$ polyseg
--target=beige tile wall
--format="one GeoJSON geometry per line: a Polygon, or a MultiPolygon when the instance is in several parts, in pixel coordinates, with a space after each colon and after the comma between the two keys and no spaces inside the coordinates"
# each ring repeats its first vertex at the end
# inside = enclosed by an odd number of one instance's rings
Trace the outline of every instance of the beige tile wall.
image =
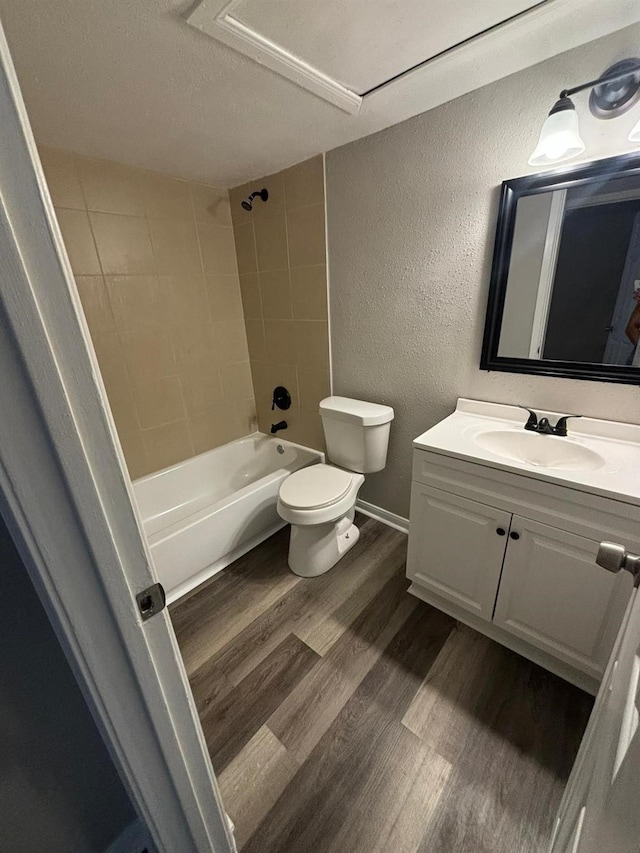
{"type": "Polygon", "coordinates": [[[330,392],[323,159],[319,156],[278,173],[235,188],[230,191],[231,209],[258,420],[261,431],[268,432],[273,422],[284,418],[290,426],[282,435],[287,438],[323,450],[324,441],[317,403],[330,392]],[[271,411],[271,397],[274,386],[282,384],[288,388],[294,402],[287,412],[271,411]],[[255,199],[252,213],[244,211],[239,203],[252,191],[264,187],[269,190],[268,202],[255,199]]]}
{"type": "Polygon", "coordinates": [[[255,406],[229,202],[227,191],[50,149],[41,150],[42,161],[131,476],[136,478],[256,430],[255,406]]]}

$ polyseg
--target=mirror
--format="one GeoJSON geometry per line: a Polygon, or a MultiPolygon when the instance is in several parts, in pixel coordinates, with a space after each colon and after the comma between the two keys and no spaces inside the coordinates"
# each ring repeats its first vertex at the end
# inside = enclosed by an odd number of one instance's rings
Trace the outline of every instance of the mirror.
{"type": "Polygon", "coordinates": [[[628,155],[512,180],[502,185],[481,365],[482,369],[530,373],[640,384],[640,156],[628,155]]]}

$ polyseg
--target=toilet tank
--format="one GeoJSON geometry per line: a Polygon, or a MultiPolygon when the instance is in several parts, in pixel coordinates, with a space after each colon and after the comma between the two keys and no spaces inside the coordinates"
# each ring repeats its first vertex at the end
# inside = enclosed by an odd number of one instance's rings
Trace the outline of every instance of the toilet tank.
{"type": "Polygon", "coordinates": [[[327,457],[336,465],[358,473],[370,473],[382,470],[386,463],[390,424],[394,416],[394,410],[388,406],[337,396],[331,396],[321,401],[319,405],[327,447],[327,457]]]}

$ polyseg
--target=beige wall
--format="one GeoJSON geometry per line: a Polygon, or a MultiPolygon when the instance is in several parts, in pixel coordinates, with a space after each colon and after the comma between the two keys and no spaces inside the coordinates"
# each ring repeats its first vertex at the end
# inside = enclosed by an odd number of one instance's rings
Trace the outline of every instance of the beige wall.
{"type": "Polygon", "coordinates": [[[290,425],[281,435],[286,438],[316,448],[324,449],[324,440],[318,410],[318,401],[328,395],[330,385],[327,310],[325,219],[323,160],[320,156],[278,173],[230,190],[230,196],[242,295],[258,420],[260,430],[268,433],[272,423],[284,419],[290,425]],[[287,412],[271,411],[272,392],[276,385],[284,385],[291,392],[293,404],[287,412]],[[269,201],[255,200],[252,212],[244,211],[239,203],[252,191],[264,187],[269,190],[269,201]]]}
{"type": "Polygon", "coordinates": [[[227,191],[44,148],[41,157],[131,476],[137,478],[251,432],[256,429],[253,393],[230,211],[227,191]]]}
{"type": "MultiPolygon", "coordinates": [[[[562,88],[596,77],[612,62],[638,53],[640,26],[634,26],[525,70],[394,127],[327,154],[327,193],[334,387],[336,393],[392,404],[396,410],[386,471],[368,476],[361,492],[363,498],[403,516],[408,516],[412,439],[451,412],[459,395],[636,422],[640,419],[640,394],[637,387],[478,370],[500,187],[502,181],[534,170],[526,164],[547,113],[562,88]]],[[[640,107],[613,121],[597,121],[588,115],[588,94],[575,97],[588,159],[636,148],[625,139],[640,113],[640,107]]]]}

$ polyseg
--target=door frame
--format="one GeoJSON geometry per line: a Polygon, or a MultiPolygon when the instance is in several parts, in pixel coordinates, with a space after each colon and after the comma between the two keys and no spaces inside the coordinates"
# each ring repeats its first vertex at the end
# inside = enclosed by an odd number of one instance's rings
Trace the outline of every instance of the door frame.
{"type": "Polygon", "coordinates": [[[544,246],[530,342],[529,359],[541,359],[543,354],[555,275],[564,219],[567,190],[563,189],[552,191],[552,197],[544,246]]]}
{"type": "Polygon", "coordinates": [[[157,579],[132,498],[131,485],[68,261],[4,34],[0,26],[0,119],[3,131],[0,159],[0,379],[2,409],[0,420],[0,509],[127,789],[160,853],[230,853],[235,849],[175,636],[166,610],[143,623],[136,608],[135,594],[157,579]]]}

